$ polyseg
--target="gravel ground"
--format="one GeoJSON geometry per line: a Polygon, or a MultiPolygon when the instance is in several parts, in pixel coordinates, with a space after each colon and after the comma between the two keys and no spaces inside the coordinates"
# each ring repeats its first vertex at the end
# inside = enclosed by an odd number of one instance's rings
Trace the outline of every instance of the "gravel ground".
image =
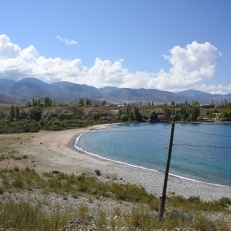
{"type": "MultiPolygon", "coordinates": [[[[101,171],[102,175],[102,180],[107,176],[115,176],[119,179],[122,178],[125,182],[134,183],[132,184],[142,185],[149,193],[153,193],[157,195],[157,196],[161,196],[162,194],[164,179],[164,174],[145,169],[129,166],[124,165],[120,164],[121,165],[107,166],[94,166],[101,171]]],[[[203,200],[208,201],[220,199],[222,197],[227,197],[231,199],[231,188],[227,187],[218,186],[206,183],[193,181],[172,176],[169,176],[168,180],[167,191],[167,195],[179,195],[183,196],[187,198],[193,196],[199,196],[203,200]]],[[[92,172],[92,168],[88,170],[92,172]]]]}

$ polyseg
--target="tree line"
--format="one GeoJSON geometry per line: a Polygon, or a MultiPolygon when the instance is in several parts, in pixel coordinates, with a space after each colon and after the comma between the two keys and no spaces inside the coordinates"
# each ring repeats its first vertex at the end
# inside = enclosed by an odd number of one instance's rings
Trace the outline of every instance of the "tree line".
{"type": "MultiPolygon", "coordinates": [[[[215,104],[205,105],[203,109],[200,104],[195,101],[190,104],[186,103],[176,104],[173,100],[170,105],[165,104],[161,105],[154,105],[152,102],[144,106],[140,103],[136,103],[131,105],[126,103],[120,108],[114,105],[113,111],[119,111],[115,116],[112,112],[110,115],[110,110],[106,107],[98,108],[101,106],[93,107],[91,104],[91,100],[87,100],[84,102],[82,98],[79,100],[79,104],[75,106],[68,106],[69,111],[61,112],[55,116],[48,113],[43,114],[45,108],[50,106],[54,107],[55,105],[49,97],[45,97],[42,103],[38,100],[28,101],[26,107],[11,106],[9,109],[9,114],[4,115],[0,108],[0,133],[27,132],[33,132],[41,130],[60,130],[72,128],[83,127],[91,125],[103,123],[124,122],[142,122],[147,121],[151,122],[158,121],[171,121],[174,114],[176,121],[183,121],[188,122],[210,120],[227,121],[231,121],[231,103],[226,102],[217,106],[215,104]],[[84,113],[84,107],[89,105],[92,106],[89,113],[89,109],[86,109],[87,113],[84,113]],[[103,113],[101,117],[100,110],[103,111],[108,109],[107,113],[103,113]]],[[[106,101],[102,104],[106,106],[106,101]]]]}

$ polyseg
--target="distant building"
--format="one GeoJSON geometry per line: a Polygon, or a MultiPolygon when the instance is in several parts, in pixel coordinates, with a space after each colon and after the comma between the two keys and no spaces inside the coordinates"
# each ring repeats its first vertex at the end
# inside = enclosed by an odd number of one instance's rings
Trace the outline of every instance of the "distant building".
{"type": "Polygon", "coordinates": [[[200,107],[205,108],[213,108],[214,106],[210,104],[200,104],[200,107]]]}

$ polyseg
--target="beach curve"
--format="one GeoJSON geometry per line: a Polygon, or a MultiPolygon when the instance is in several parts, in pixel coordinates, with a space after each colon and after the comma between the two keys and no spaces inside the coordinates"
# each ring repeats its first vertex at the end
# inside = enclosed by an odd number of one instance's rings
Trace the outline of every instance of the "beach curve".
{"type": "MultiPolygon", "coordinates": [[[[24,146],[24,151],[28,156],[30,161],[33,160],[35,170],[41,173],[56,170],[70,174],[77,174],[86,173],[94,174],[95,169],[99,169],[101,172],[100,180],[107,180],[108,175],[115,175],[118,181],[131,183],[141,185],[149,192],[160,196],[162,192],[164,177],[162,173],[114,162],[112,161],[103,159],[86,153],[76,149],[74,145],[77,137],[84,133],[94,130],[106,128],[107,125],[97,125],[87,128],[74,129],[55,132],[43,132],[35,133],[33,139],[28,144],[24,146]]],[[[200,196],[201,199],[208,201],[220,199],[222,197],[227,197],[231,199],[231,188],[217,185],[213,185],[202,182],[193,181],[173,176],[169,176],[167,191],[167,195],[179,195],[187,198],[193,196],[200,196]]]]}

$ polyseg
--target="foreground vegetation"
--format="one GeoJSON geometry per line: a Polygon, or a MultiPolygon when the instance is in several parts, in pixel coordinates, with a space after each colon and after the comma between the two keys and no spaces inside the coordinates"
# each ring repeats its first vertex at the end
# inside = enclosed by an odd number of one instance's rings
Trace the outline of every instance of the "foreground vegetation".
{"type": "Polygon", "coordinates": [[[230,230],[228,223],[230,220],[230,209],[231,201],[227,198],[221,198],[220,200],[208,202],[201,201],[199,197],[191,197],[187,199],[182,197],[173,195],[167,198],[166,211],[163,219],[159,223],[157,214],[158,206],[158,198],[154,195],[147,193],[143,187],[126,183],[111,176],[106,176],[107,180],[103,182],[97,179],[97,173],[96,176],[81,174],[77,176],[73,174],[69,175],[55,171],[40,175],[30,168],[20,169],[16,166],[12,169],[4,169],[0,170],[0,227],[4,230],[12,229],[17,230],[71,230],[75,228],[81,227],[86,230],[91,228],[97,230],[105,230],[105,226],[110,230],[118,230],[123,227],[123,230],[137,230],[137,226],[142,230],[156,230],[161,229],[172,230],[178,228],[192,228],[196,230],[230,230]],[[106,201],[106,205],[112,200],[117,202],[112,206],[103,206],[102,201],[106,201]],[[50,198],[51,196],[61,203],[56,205],[52,204],[50,198]],[[82,196],[88,200],[78,204],[77,202],[82,196]],[[73,200],[76,200],[77,207],[73,206],[73,200]],[[93,203],[97,203],[96,209],[92,208],[93,203]],[[41,197],[34,197],[35,194],[41,197]],[[63,207],[62,203],[67,203],[63,207]]]}

